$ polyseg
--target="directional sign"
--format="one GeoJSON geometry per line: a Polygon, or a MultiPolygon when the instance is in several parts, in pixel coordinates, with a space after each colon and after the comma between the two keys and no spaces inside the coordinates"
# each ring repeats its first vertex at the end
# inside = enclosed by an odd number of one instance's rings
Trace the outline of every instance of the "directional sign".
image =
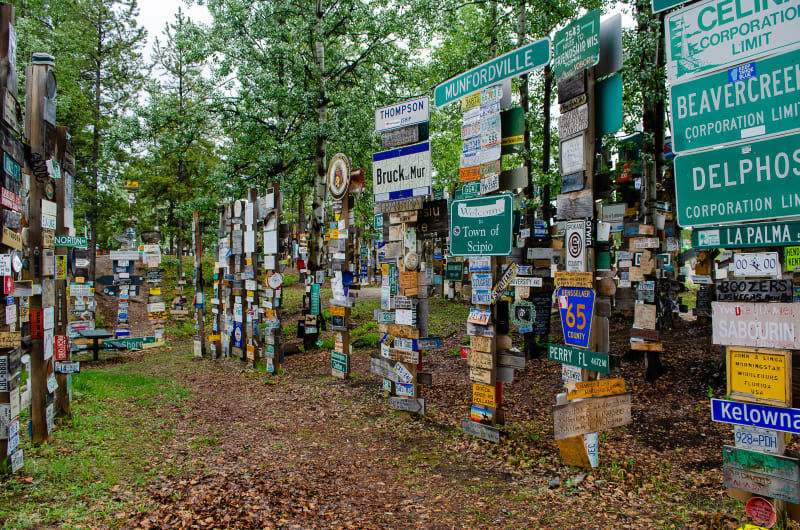
{"type": "Polygon", "coordinates": [[[484,197],[456,200],[452,201],[450,216],[450,251],[453,256],[507,256],[511,254],[512,244],[513,210],[513,200],[511,195],[507,194],[484,197]]]}
{"type": "Polygon", "coordinates": [[[595,293],[593,289],[562,287],[557,291],[559,311],[566,344],[584,349],[588,348],[593,316],[595,293]]]}
{"type": "Polygon", "coordinates": [[[706,0],[667,15],[665,22],[667,53],[667,72],[671,83],[686,80],[725,67],[743,63],[749,59],[782,51],[795,46],[800,40],[797,28],[797,6],[780,2],[772,2],[747,4],[738,0],[735,4],[730,0],[706,0]]]}
{"type": "Polygon", "coordinates": [[[344,373],[348,373],[348,355],[340,352],[331,351],[331,367],[332,371],[344,373]]]}
{"type": "Polygon", "coordinates": [[[800,129],[800,109],[797,105],[799,89],[796,84],[800,77],[800,50],[794,50],[783,54],[744,64],[732,69],[715,73],[701,78],[672,86],[670,91],[673,125],[673,151],[681,152],[800,129]]]}
{"type": "Polygon", "coordinates": [[[436,86],[434,95],[436,107],[441,107],[458,100],[462,97],[485,88],[499,83],[503,80],[522,75],[537,68],[546,66],[550,61],[550,38],[545,38],[514,50],[480,65],[464,73],[458,75],[436,86]]]}
{"type": "Polygon", "coordinates": [[[425,96],[419,98],[399,103],[376,109],[375,114],[375,131],[379,132],[387,130],[425,122],[429,120],[430,106],[429,96],[425,96]]]}
{"type": "Polygon", "coordinates": [[[391,409],[418,413],[425,416],[425,401],[421,398],[417,398],[391,397],[389,403],[391,409]]]}
{"type": "Polygon", "coordinates": [[[747,144],[682,155],[675,157],[676,207],[678,215],[678,224],[685,227],[707,226],[712,224],[756,221],[773,218],[777,219],[800,215],[800,197],[797,193],[797,176],[800,171],[800,132],[791,135],[768,139],[747,144]]]}
{"type": "Polygon", "coordinates": [[[426,142],[415,144],[373,154],[373,184],[374,202],[380,202],[429,195],[431,188],[432,169],[430,143],[426,142]]]}
{"type": "Polygon", "coordinates": [[[571,23],[565,28],[556,33],[553,40],[553,68],[556,84],[563,81],[584,69],[594,66],[599,61],[600,41],[599,37],[600,29],[600,7],[571,23]]]}
{"type": "Polygon", "coordinates": [[[548,344],[548,359],[552,361],[589,370],[607,374],[610,373],[610,362],[609,355],[604,353],[595,352],[563,345],[548,344]]]}

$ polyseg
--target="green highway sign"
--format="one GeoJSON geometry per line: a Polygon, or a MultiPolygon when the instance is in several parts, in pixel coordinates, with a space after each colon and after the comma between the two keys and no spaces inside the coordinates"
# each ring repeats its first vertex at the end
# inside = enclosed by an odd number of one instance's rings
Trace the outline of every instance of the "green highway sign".
{"type": "Polygon", "coordinates": [[[56,235],[55,238],[55,246],[60,247],[71,247],[80,248],[84,249],[88,247],[88,240],[86,237],[66,236],[60,236],[56,235]]]}
{"type": "Polygon", "coordinates": [[[652,0],[652,10],[653,14],[665,11],[671,8],[683,4],[689,0],[652,0]]]}
{"type": "Polygon", "coordinates": [[[766,223],[738,225],[696,229],[691,232],[692,248],[699,249],[724,248],[738,248],[800,245],[800,221],[766,223]]]}
{"type": "Polygon", "coordinates": [[[548,344],[548,360],[606,374],[610,373],[610,362],[608,354],[585,350],[571,346],[565,345],[548,344]]]}
{"type": "Polygon", "coordinates": [[[511,194],[502,194],[490,196],[456,200],[451,203],[450,222],[450,250],[452,256],[507,256],[511,254],[512,247],[513,201],[511,194]]]}
{"type": "Polygon", "coordinates": [[[331,369],[340,372],[344,373],[348,373],[348,355],[340,352],[332,351],[331,354],[331,369]]]}
{"type": "Polygon", "coordinates": [[[21,179],[21,168],[19,164],[15,161],[6,153],[4,153],[4,171],[13,178],[18,181],[21,179]]]}
{"type": "Polygon", "coordinates": [[[571,23],[565,28],[556,33],[553,40],[553,59],[552,66],[556,83],[559,83],[585,69],[594,66],[599,60],[600,41],[599,37],[600,31],[600,8],[597,8],[571,23]]]}
{"type": "Polygon", "coordinates": [[[671,101],[673,132],[673,151],[680,152],[800,129],[800,85],[800,50],[794,50],[783,54],[740,65],[729,70],[719,72],[697,79],[671,86],[671,101]]]}
{"type": "Polygon", "coordinates": [[[499,83],[505,79],[516,77],[546,65],[550,62],[550,40],[548,37],[513,50],[454,77],[440,84],[435,88],[434,97],[436,107],[443,107],[469,94],[499,83]]]}
{"type": "Polygon", "coordinates": [[[743,0],[707,0],[696,3],[667,15],[665,21],[668,78],[671,84],[689,79],[727,67],[744,63],[755,58],[793,48],[800,42],[800,33],[798,29],[798,6],[791,2],[747,2],[743,0]]]}
{"type": "Polygon", "coordinates": [[[461,191],[462,195],[460,198],[468,198],[478,196],[480,193],[480,180],[474,180],[476,181],[465,182],[462,187],[461,191]]]}
{"type": "Polygon", "coordinates": [[[745,144],[694,153],[679,155],[675,158],[676,207],[679,225],[686,227],[706,226],[721,223],[749,222],[800,216],[800,194],[797,190],[800,177],[800,132],[790,135],[767,139],[745,144]]]}

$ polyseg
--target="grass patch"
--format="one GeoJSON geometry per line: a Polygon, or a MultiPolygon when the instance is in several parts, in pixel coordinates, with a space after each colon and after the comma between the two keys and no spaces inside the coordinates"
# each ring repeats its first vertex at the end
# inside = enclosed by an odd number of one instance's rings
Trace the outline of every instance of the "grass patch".
{"type": "MultiPolygon", "coordinates": [[[[25,472],[9,477],[0,493],[0,520],[5,528],[26,528],[48,526],[67,528],[85,528],[99,522],[119,527],[118,514],[143,508],[141,495],[129,491],[153,482],[159,474],[172,474],[180,471],[176,464],[159,460],[163,445],[173,438],[175,407],[188,397],[188,391],[177,384],[173,378],[144,375],[133,371],[139,364],[134,363],[110,371],[86,370],[74,376],[73,418],[58,421],[49,444],[33,449],[26,435],[24,444],[25,472]]],[[[148,357],[148,363],[184,362],[170,355],[148,357]]]]}

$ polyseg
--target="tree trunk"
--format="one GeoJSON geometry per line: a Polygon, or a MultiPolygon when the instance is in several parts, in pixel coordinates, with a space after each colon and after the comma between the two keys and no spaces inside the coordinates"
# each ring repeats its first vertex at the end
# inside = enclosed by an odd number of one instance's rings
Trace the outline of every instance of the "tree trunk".
{"type": "Polygon", "coordinates": [[[553,78],[551,69],[548,65],[544,67],[544,91],[543,114],[544,119],[541,168],[544,179],[544,183],[542,193],[542,199],[543,217],[549,228],[549,221],[552,216],[550,200],[550,191],[549,176],[550,164],[551,142],[551,106],[553,78]]]}
{"type": "Polygon", "coordinates": [[[97,226],[99,203],[98,196],[100,144],[100,124],[101,102],[101,74],[100,57],[102,56],[103,48],[102,34],[100,31],[103,25],[98,25],[97,55],[98,57],[95,70],[95,96],[93,112],[94,116],[92,148],[92,178],[91,203],[89,214],[89,221],[91,233],[90,244],[90,260],[89,277],[93,283],[96,278],[96,261],[98,236],[97,231],[97,226]]]}

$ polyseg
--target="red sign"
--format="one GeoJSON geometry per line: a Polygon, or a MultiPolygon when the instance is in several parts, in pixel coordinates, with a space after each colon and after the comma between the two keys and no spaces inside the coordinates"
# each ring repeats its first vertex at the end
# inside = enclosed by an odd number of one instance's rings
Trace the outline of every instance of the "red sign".
{"type": "Polygon", "coordinates": [[[30,309],[30,316],[31,338],[34,339],[43,339],[43,309],[30,309]]]}
{"type": "Polygon", "coordinates": [[[749,499],[746,505],[746,514],[758,525],[762,525],[771,528],[776,523],[777,517],[776,511],[771,503],[765,499],[757,496],[749,499]]]}
{"type": "Polygon", "coordinates": [[[56,335],[55,338],[54,356],[56,361],[64,361],[69,360],[69,338],[65,335],[56,335]]]}
{"type": "Polygon", "coordinates": [[[471,348],[462,346],[461,349],[461,359],[463,360],[467,360],[469,355],[472,351],[471,348]]]}
{"type": "Polygon", "coordinates": [[[13,277],[11,276],[5,276],[4,279],[4,294],[13,294],[14,290],[14,284],[13,277]]]}
{"type": "Polygon", "coordinates": [[[6,189],[2,187],[2,192],[0,195],[0,203],[2,203],[2,206],[13,210],[18,212],[22,212],[22,201],[20,197],[6,189]]]}

